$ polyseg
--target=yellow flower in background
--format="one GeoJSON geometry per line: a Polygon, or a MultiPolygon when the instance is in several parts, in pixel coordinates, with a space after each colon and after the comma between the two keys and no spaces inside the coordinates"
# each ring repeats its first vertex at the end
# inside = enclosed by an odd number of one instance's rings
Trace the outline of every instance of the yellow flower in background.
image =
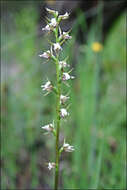
{"type": "Polygon", "coordinates": [[[102,51],[103,47],[103,45],[102,44],[98,42],[94,42],[92,45],[92,49],[94,52],[98,52],[102,51]]]}
{"type": "Polygon", "coordinates": [[[49,5],[54,5],[56,2],[56,0],[46,0],[46,3],[49,5]]]}

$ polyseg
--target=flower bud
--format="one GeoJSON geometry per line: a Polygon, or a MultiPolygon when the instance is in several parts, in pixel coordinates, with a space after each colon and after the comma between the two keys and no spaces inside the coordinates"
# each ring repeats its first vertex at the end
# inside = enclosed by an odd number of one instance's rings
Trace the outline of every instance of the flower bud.
{"type": "Polygon", "coordinates": [[[69,14],[67,12],[63,15],[59,15],[58,19],[60,20],[63,19],[63,20],[68,18],[69,16],[69,14]]]}
{"type": "Polygon", "coordinates": [[[46,9],[49,14],[54,14],[52,15],[58,16],[58,11],[53,10],[48,8],[46,8],[46,9]]]}

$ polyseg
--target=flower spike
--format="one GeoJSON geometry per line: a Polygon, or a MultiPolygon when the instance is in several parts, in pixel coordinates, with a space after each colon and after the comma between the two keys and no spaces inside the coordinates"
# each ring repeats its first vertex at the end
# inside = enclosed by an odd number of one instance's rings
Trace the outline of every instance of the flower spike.
{"type": "Polygon", "coordinates": [[[64,83],[68,86],[70,85],[66,84],[66,80],[67,81],[74,78],[74,76],[71,76],[70,73],[73,70],[67,71],[66,71],[69,66],[71,66],[67,63],[68,61],[68,57],[64,59],[60,60],[60,54],[62,51],[62,44],[68,40],[72,38],[69,34],[70,31],[66,32],[61,30],[60,25],[61,21],[66,19],[69,17],[69,13],[66,12],[65,14],[61,15],[59,15],[58,11],[48,8],[46,8],[46,11],[54,17],[48,18],[46,18],[46,26],[41,30],[47,32],[48,35],[51,31],[54,34],[55,40],[52,42],[48,40],[48,42],[50,46],[49,50],[46,51],[39,55],[41,58],[45,58],[47,63],[50,59],[55,63],[56,69],[56,81],[53,86],[53,84],[47,78],[47,82],[45,84],[41,85],[42,91],[46,92],[45,96],[46,95],[53,91],[56,97],[56,121],[45,125],[41,127],[47,133],[53,134],[55,138],[55,145],[56,143],[55,151],[55,155],[56,159],[55,162],[48,162],[47,165],[48,169],[51,170],[55,167],[55,188],[53,189],[58,189],[58,185],[59,179],[58,181],[59,174],[60,156],[62,152],[63,151],[67,152],[71,152],[74,151],[74,147],[65,142],[65,139],[62,146],[60,146],[60,140],[59,142],[61,124],[61,120],[64,119],[64,121],[66,121],[66,117],[69,116],[68,109],[68,105],[71,105],[66,103],[70,97],[66,94],[67,95],[63,95],[62,88],[62,84],[64,83]]]}

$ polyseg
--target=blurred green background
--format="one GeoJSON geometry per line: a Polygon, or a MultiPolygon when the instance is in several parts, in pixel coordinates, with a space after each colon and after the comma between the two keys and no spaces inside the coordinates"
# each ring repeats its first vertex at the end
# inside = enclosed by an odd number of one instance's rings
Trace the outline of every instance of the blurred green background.
{"type": "MultiPolygon", "coordinates": [[[[68,63],[74,67],[73,74],[77,77],[70,83],[69,90],[71,98],[71,105],[69,109],[70,115],[66,122],[62,122],[61,131],[61,136],[65,135],[68,142],[75,146],[75,151],[69,154],[65,153],[62,155],[60,173],[60,188],[103,189],[125,189],[126,179],[126,119],[125,96],[125,89],[126,73],[125,68],[126,46],[126,34],[125,13],[122,14],[112,27],[103,47],[103,51],[97,53],[92,50],[92,44],[100,39],[101,35],[101,28],[99,19],[93,24],[88,33],[87,26],[83,24],[82,13],[79,9],[77,13],[76,22],[72,29],[72,40],[67,43],[62,56],[69,54],[69,58],[68,63]],[[87,40],[85,44],[78,44],[78,52],[76,48],[77,46],[78,26],[80,25],[82,31],[87,34],[87,40]]],[[[37,8],[34,3],[29,3],[29,6],[21,6],[21,2],[16,5],[14,1],[12,5],[8,4],[8,11],[2,12],[1,25],[1,67],[2,71],[1,76],[1,86],[2,102],[1,107],[2,131],[1,141],[2,145],[1,156],[2,173],[1,190],[10,189],[10,190],[19,189],[49,189],[53,187],[54,171],[48,171],[45,163],[49,161],[54,161],[54,137],[44,135],[41,126],[52,121],[55,114],[54,94],[44,97],[40,87],[45,82],[47,78],[55,80],[55,66],[51,63],[42,64],[45,60],[39,59],[38,54],[50,47],[47,43],[47,36],[43,35],[39,23],[40,16],[37,8]],[[14,13],[15,5],[17,9],[14,13]]]]}

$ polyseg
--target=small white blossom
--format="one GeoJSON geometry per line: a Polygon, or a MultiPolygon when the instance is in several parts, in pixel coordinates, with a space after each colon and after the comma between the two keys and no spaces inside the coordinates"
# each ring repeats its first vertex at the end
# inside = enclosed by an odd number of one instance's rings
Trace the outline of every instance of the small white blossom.
{"type": "Polygon", "coordinates": [[[40,57],[47,58],[47,59],[50,58],[51,54],[51,52],[49,50],[43,53],[44,54],[39,55],[40,57]]]}
{"type": "Polygon", "coordinates": [[[48,124],[44,126],[40,127],[43,129],[47,131],[48,132],[52,132],[54,130],[54,126],[51,122],[50,124],[48,124]]]}
{"type": "Polygon", "coordinates": [[[68,18],[69,16],[69,14],[67,12],[63,15],[59,15],[59,19],[63,19],[63,20],[68,18]]]}
{"type": "Polygon", "coordinates": [[[57,26],[57,22],[55,18],[52,18],[51,20],[51,24],[50,22],[49,25],[51,27],[56,27],[57,26]]]}
{"type": "Polygon", "coordinates": [[[54,29],[57,25],[57,22],[55,18],[52,18],[50,23],[48,24],[43,28],[41,29],[44,31],[50,31],[54,29]]]}
{"type": "Polygon", "coordinates": [[[53,44],[54,46],[54,51],[58,51],[63,49],[62,48],[59,43],[55,43],[53,44]]]}
{"type": "Polygon", "coordinates": [[[48,168],[50,171],[53,167],[54,169],[56,164],[53,162],[51,163],[50,161],[48,164],[48,168]]]}
{"type": "Polygon", "coordinates": [[[53,86],[52,86],[50,81],[48,81],[44,84],[46,85],[41,85],[41,87],[43,91],[47,91],[50,92],[52,90],[53,86]]]}
{"type": "Polygon", "coordinates": [[[62,68],[69,67],[69,66],[66,61],[59,61],[59,68],[61,69],[62,68]]]}
{"type": "Polygon", "coordinates": [[[71,39],[73,37],[71,36],[66,32],[63,32],[62,37],[65,39],[71,39]]]}
{"type": "Polygon", "coordinates": [[[41,29],[44,31],[50,31],[51,29],[48,23],[44,28],[41,29]]]}
{"type": "Polygon", "coordinates": [[[74,147],[75,146],[71,146],[67,143],[65,143],[65,140],[63,146],[64,151],[69,152],[73,152],[75,150],[74,147]]]}
{"type": "Polygon", "coordinates": [[[72,76],[67,73],[63,73],[63,78],[62,76],[63,81],[69,80],[70,79],[74,79],[74,76],[72,76]]]}
{"type": "Polygon", "coordinates": [[[69,114],[65,108],[61,108],[60,113],[61,118],[64,118],[69,115],[69,114]]]}
{"type": "Polygon", "coordinates": [[[69,98],[68,96],[60,95],[60,104],[64,104],[69,98]]]}
{"type": "Polygon", "coordinates": [[[55,14],[57,16],[58,15],[58,11],[53,10],[48,8],[45,9],[51,14],[55,14]]]}

